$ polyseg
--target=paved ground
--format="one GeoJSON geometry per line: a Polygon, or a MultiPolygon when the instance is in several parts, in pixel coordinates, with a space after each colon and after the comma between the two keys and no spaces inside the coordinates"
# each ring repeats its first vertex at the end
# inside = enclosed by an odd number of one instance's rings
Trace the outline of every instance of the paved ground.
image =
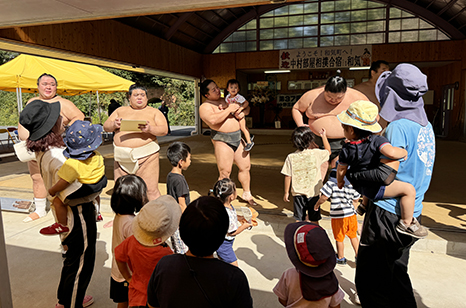
{"type": "MultiPolygon", "coordinates": [[[[466,298],[464,274],[466,270],[466,203],[463,198],[464,186],[460,180],[465,172],[466,166],[452,163],[458,154],[466,152],[466,143],[438,141],[438,153],[431,188],[426,196],[423,222],[430,230],[429,238],[417,242],[413,248],[409,268],[419,307],[465,307],[466,298]]],[[[290,217],[292,205],[282,201],[283,181],[280,170],[286,155],[293,150],[289,143],[289,135],[257,135],[252,153],[252,182],[253,192],[258,204],[256,208],[260,213],[260,225],[252,230],[244,232],[237,237],[234,247],[241,267],[249,279],[255,307],[280,307],[271,290],[284,270],[291,266],[286,254],[282,237],[285,226],[294,220],[290,217]]],[[[61,257],[58,238],[39,236],[39,229],[52,223],[52,215],[31,223],[23,223],[24,214],[2,212],[14,307],[54,307],[61,263],[61,257]]],[[[185,140],[191,147],[193,154],[193,163],[185,174],[191,190],[191,200],[208,191],[218,177],[211,142],[207,136],[197,136],[185,140]]],[[[116,307],[108,297],[111,257],[111,229],[103,229],[103,223],[99,223],[96,266],[89,290],[96,300],[94,307],[116,307]]],[[[0,164],[0,197],[32,198],[31,183],[27,171],[26,165],[7,157],[0,164]]],[[[335,271],[346,294],[342,307],[353,307],[354,289],[354,255],[348,240],[345,246],[349,265],[338,266],[335,271]]],[[[111,143],[100,148],[105,157],[110,184],[102,195],[104,223],[113,218],[108,202],[113,185],[112,166],[113,160],[111,143]]],[[[161,166],[160,189],[165,192],[165,175],[169,172],[170,166],[165,156],[167,144],[161,146],[161,166]]],[[[324,218],[321,224],[331,235],[328,204],[323,207],[324,218]]],[[[166,143],[176,137],[164,137],[166,143]]],[[[237,200],[233,205],[242,205],[241,200],[237,200]]]]}

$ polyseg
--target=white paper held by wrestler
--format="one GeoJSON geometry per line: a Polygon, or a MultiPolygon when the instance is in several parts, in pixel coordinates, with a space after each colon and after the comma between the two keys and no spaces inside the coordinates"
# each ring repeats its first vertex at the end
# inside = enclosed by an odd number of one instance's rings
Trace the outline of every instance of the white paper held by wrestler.
{"type": "Polygon", "coordinates": [[[140,132],[141,130],[139,127],[139,125],[146,125],[146,121],[144,120],[132,120],[122,119],[121,122],[120,131],[136,131],[140,132]]]}

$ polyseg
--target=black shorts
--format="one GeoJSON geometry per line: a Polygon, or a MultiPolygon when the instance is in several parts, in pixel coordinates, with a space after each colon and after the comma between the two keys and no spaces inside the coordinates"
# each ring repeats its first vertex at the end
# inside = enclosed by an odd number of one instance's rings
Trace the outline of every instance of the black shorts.
{"type": "Polygon", "coordinates": [[[124,281],[123,282],[119,282],[115,281],[111,276],[110,291],[110,298],[116,303],[121,303],[128,302],[128,282],[124,281]]]}
{"type": "Polygon", "coordinates": [[[347,175],[348,180],[352,183],[353,187],[361,194],[367,197],[372,200],[378,200],[383,199],[384,194],[386,186],[390,185],[395,179],[397,171],[392,168],[386,164],[380,163],[377,168],[372,169],[363,171],[348,172],[347,175]]]}
{"type": "MultiPolygon", "coordinates": [[[[341,138],[335,139],[328,138],[329,143],[331,148],[331,154],[329,158],[329,162],[331,162],[334,158],[338,156],[343,146],[345,138],[341,138]]],[[[320,136],[313,133],[313,135],[314,143],[317,144],[320,149],[324,149],[323,141],[321,137],[320,136]]]]}
{"type": "Polygon", "coordinates": [[[97,193],[103,190],[107,185],[107,177],[104,175],[97,183],[93,184],[82,184],[82,185],[79,189],[67,196],[67,199],[76,199],[80,198],[97,193]]]}
{"type": "Polygon", "coordinates": [[[294,206],[294,218],[299,221],[304,221],[306,218],[306,214],[308,214],[308,219],[311,221],[317,221],[322,219],[320,212],[320,210],[316,211],[314,209],[315,205],[319,199],[319,196],[308,198],[304,195],[297,195],[293,196],[294,206]]]}

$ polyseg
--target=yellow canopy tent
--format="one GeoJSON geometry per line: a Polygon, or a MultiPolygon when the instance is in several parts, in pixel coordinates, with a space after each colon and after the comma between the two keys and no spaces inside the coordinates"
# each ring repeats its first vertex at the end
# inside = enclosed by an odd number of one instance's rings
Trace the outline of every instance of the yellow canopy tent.
{"type": "Polygon", "coordinates": [[[18,113],[22,110],[21,92],[37,93],[37,78],[44,73],[52,74],[58,81],[57,93],[60,95],[76,95],[91,92],[97,93],[97,101],[99,93],[127,92],[133,82],[120,77],[106,71],[96,66],[66,61],[47,58],[22,54],[10,61],[0,66],[0,90],[17,92],[18,102],[18,113]]]}

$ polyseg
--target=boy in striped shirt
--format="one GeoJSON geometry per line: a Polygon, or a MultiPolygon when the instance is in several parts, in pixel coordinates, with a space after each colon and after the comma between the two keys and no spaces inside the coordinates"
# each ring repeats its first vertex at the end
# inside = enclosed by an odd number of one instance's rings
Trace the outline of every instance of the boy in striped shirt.
{"type": "Polygon", "coordinates": [[[318,211],[321,204],[330,199],[331,203],[330,209],[330,213],[332,229],[336,241],[337,253],[337,263],[344,265],[348,262],[344,256],[344,242],[345,236],[349,237],[356,256],[357,257],[359,242],[357,235],[358,224],[354,204],[359,200],[360,195],[353,187],[345,177],[345,184],[342,189],[338,188],[336,177],[336,169],[332,169],[329,179],[321,189],[321,195],[314,209],[318,211]]]}

